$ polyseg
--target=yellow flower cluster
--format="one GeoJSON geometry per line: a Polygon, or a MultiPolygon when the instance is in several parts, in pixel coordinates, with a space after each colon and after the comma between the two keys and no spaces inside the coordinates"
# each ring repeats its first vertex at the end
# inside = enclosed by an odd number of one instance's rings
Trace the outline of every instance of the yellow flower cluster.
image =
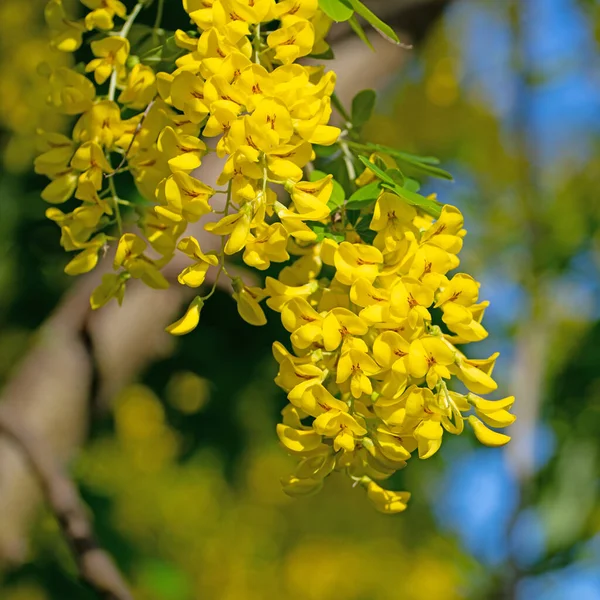
{"type": "Polygon", "coordinates": [[[34,0],[24,3],[19,0],[3,0],[0,4],[0,81],[2,81],[2,92],[0,96],[1,164],[6,171],[18,173],[28,170],[36,153],[36,130],[42,126],[55,130],[63,129],[65,119],[50,108],[45,101],[48,88],[38,72],[39,63],[45,62],[54,68],[71,65],[72,61],[70,56],[56,52],[48,53],[48,38],[42,17],[43,7],[47,0],[34,0]]]}
{"type": "MultiPolygon", "coordinates": [[[[489,445],[501,445],[510,438],[487,428],[508,426],[514,418],[507,412],[513,398],[491,403],[478,397],[497,388],[491,376],[496,355],[484,360],[469,360],[453,345],[482,340],[487,334],[480,323],[487,303],[478,303],[478,284],[466,274],[445,275],[456,267],[465,231],[459,210],[446,205],[435,221],[385,185],[372,204],[360,210],[360,220],[375,237],[370,244],[359,233],[357,222],[348,218],[346,204],[331,203],[336,183],[330,174],[304,181],[305,170],[315,158],[314,146],[346,145],[339,129],[329,125],[335,73],[295,63],[297,59],[329,50],[324,38],[332,22],[313,0],[182,0],[198,35],[178,30],[171,41],[179,52],[172,69],[153,68],[132,50],[128,35],[144,4],[138,4],[129,15],[119,0],[81,0],[91,10],[80,22],[68,19],[60,0],[49,0],[45,14],[55,48],[68,53],[79,49],[88,30],[109,31],[90,43],[94,57],[82,70],[59,68],[49,73],[50,101],[61,113],[78,116],[71,138],[55,133],[42,133],[44,151],[35,162],[36,171],[51,178],[41,197],[57,205],[76,197],[82,204],[67,214],[52,206],[46,215],[60,226],[64,250],[77,252],[65,270],[72,275],[90,271],[98,264],[114,224],[120,230],[113,268],[90,298],[94,309],[115,298],[121,303],[128,279],[138,279],[158,290],[170,285],[161,270],[179,251],[190,263],[178,276],[179,284],[199,289],[211,272],[213,287],[205,296],[196,296],[183,317],[167,329],[178,336],[196,328],[203,304],[214,292],[220,276],[228,276],[225,257],[240,253],[246,265],[264,271],[274,263],[287,263],[277,279],[268,277],[265,288],[246,286],[238,277],[231,280],[240,316],[254,326],[266,323],[261,301],[278,313],[291,336],[293,354],[278,342],[273,349],[281,370],[276,380],[291,400],[277,433],[284,447],[301,461],[283,488],[292,495],[314,492],[333,469],[343,470],[367,489],[369,498],[385,513],[404,510],[408,493],[386,491],[377,484],[404,466],[414,450],[424,459],[439,449],[444,430],[459,434],[467,417],[479,439],[489,445]],[[132,203],[118,197],[114,175],[129,170],[146,204],[137,206],[141,234],[122,231],[121,207],[132,203]],[[194,176],[206,153],[214,151],[224,164],[215,191],[194,176]],[[221,239],[221,252],[205,252],[187,227],[208,215],[219,215],[203,225],[206,232],[221,239]],[[471,392],[465,396],[449,390],[446,383],[454,374],[471,392]],[[288,192],[289,202],[279,198],[276,191],[288,192]],[[327,234],[318,235],[319,226],[328,226],[327,234]],[[204,140],[217,138],[214,150],[204,140]],[[114,32],[115,18],[125,22],[114,32]],[[476,415],[464,416],[473,407],[476,415]]],[[[375,163],[351,185],[373,186],[375,163]]],[[[164,0],[157,0],[160,15],[164,0]]],[[[160,36],[157,26],[149,34],[160,36]]]]}
{"type": "Polygon", "coordinates": [[[282,322],[291,335],[294,354],[277,342],[273,350],[280,367],[276,381],[288,394],[289,404],[283,412],[283,423],[278,426],[279,439],[289,452],[301,459],[296,470],[284,483],[287,492],[298,496],[321,488],[324,478],[335,469],[347,471],[351,478],[367,487],[369,497],[382,512],[404,511],[409,493],[386,491],[377,483],[404,467],[414,451],[423,459],[431,457],[440,448],[444,431],[460,435],[467,418],[480,442],[492,447],[506,444],[510,438],[485,426],[506,427],[515,420],[508,411],[514,400],[512,396],[496,402],[480,398],[498,388],[491,376],[497,353],[484,360],[470,360],[454,346],[484,339],[488,334],[480,323],[488,302],[478,302],[479,284],[469,275],[458,273],[450,278],[445,275],[458,265],[464,234],[462,214],[454,207],[444,206],[437,221],[420,214],[396,194],[381,192],[370,217],[370,229],[377,232],[373,246],[350,239],[339,244],[329,239],[311,249],[276,280],[267,278],[268,305],[281,313],[282,322]],[[448,382],[454,375],[469,391],[466,395],[448,390],[448,382]],[[320,271],[333,266],[333,276],[320,278],[320,271]]]}

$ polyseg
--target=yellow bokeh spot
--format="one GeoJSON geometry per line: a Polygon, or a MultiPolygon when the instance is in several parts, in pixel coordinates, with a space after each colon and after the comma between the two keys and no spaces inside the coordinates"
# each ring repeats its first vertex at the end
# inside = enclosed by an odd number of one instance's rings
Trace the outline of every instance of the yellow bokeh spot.
{"type": "Polygon", "coordinates": [[[195,414],[201,411],[205,407],[208,402],[210,397],[209,382],[205,379],[190,371],[181,371],[173,375],[169,381],[166,392],[167,399],[170,404],[184,414],[195,414]]]}

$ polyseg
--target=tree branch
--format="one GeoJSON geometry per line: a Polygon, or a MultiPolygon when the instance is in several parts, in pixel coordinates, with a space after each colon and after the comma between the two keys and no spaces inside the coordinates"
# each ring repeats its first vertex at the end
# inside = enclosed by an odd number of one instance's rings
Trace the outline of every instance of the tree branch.
{"type": "Polygon", "coordinates": [[[46,499],[59,524],[63,534],[70,547],[78,567],[81,580],[86,583],[104,600],[134,600],[125,582],[110,556],[97,545],[92,526],[86,514],[86,510],[75,486],[41,441],[30,433],[27,429],[14,421],[0,405],[0,432],[11,439],[25,457],[38,481],[46,499]]]}

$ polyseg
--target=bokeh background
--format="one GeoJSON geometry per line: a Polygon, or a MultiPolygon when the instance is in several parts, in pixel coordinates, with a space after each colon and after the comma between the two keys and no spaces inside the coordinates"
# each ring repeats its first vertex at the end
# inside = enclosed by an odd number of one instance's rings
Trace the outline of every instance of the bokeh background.
{"type": "MultiPolygon", "coordinates": [[[[126,349],[126,375],[109,379],[118,366],[101,358],[85,384],[76,378],[81,369],[67,352],[66,361],[75,365],[72,385],[82,388],[90,406],[74,409],[53,382],[34,394],[48,402],[37,407],[22,382],[25,363],[32,387],[55,367],[41,364],[46,343],[60,356],[62,325],[81,318],[76,283],[61,272],[66,260],[39,195],[44,181],[32,173],[36,129],[68,127],[47,109],[45,81],[36,72],[41,61],[69,61],[47,53],[42,0],[0,0],[0,401],[23,407],[37,428],[59,417],[52,431],[68,431],[72,421],[82,421],[66,448],[48,439],[67,462],[93,517],[99,539],[118,561],[140,600],[257,600],[279,598],[294,600],[450,600],[455,599],[600,600],[600,59],[600,3],[595,0],[390,0],[385,3],[399,29],[415,39],[415,49],[404,53],[401,67],[392,61],[369,132],[371,140],[440,159],[456,182],[424,181],[424,189],[464,210],[468,230],[462,266],[482,280],[482,296],[492,302],[485,319],[491,337],[477,345],[478,356],[501,350],[496,373],[501,391],[517,395],[512,443],[503,449],[482,448],[469,434],[447,440],[435,458],[411,464],[394,482],[414,492],[408,512],[392,517],[375,514],[361,489],[352,489],[345,478],[332,476],[321,494],[305,500],[290,500],[280,491],[279,480],[294,463],[278,447],[274,428],[285,399],[272,381],[275,369],[269,347],[283,333],[275,317],[261,330],[242,323],[225,293],[205,307],[200,328],[176,344],[160,336],[157,352],[139,357],[149,340],[140,335],[126,349]]],[[[0,597],[4,600],[86,600],[95,596],[77,582],[76,569],[51,513],[30,499],[31,487],[19,486],[26,518],[3,509],[2,488],[18,468],[0,445],[0,597]],[[19,536],[10,528],[23,521],[19,536]]],[[[82,343],[87,350],[106,322],[98,320],[82,343]]]]}

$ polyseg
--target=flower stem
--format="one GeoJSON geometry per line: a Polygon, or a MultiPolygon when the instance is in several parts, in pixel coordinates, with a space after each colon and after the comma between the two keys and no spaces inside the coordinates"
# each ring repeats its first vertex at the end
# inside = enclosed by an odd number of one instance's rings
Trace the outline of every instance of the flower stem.
{"type": "MultiPolygon", "coordinates": [[[[127,37],[135,20],[144,6],[140,1],[134,8],[120,31],[116,35],[127,39],[127,37]]],[[[108,98],[110,101],[114,101],[116,93],[118,73],[116,69],[113,69],[111,76],[109,87],[108,98]]]]}

